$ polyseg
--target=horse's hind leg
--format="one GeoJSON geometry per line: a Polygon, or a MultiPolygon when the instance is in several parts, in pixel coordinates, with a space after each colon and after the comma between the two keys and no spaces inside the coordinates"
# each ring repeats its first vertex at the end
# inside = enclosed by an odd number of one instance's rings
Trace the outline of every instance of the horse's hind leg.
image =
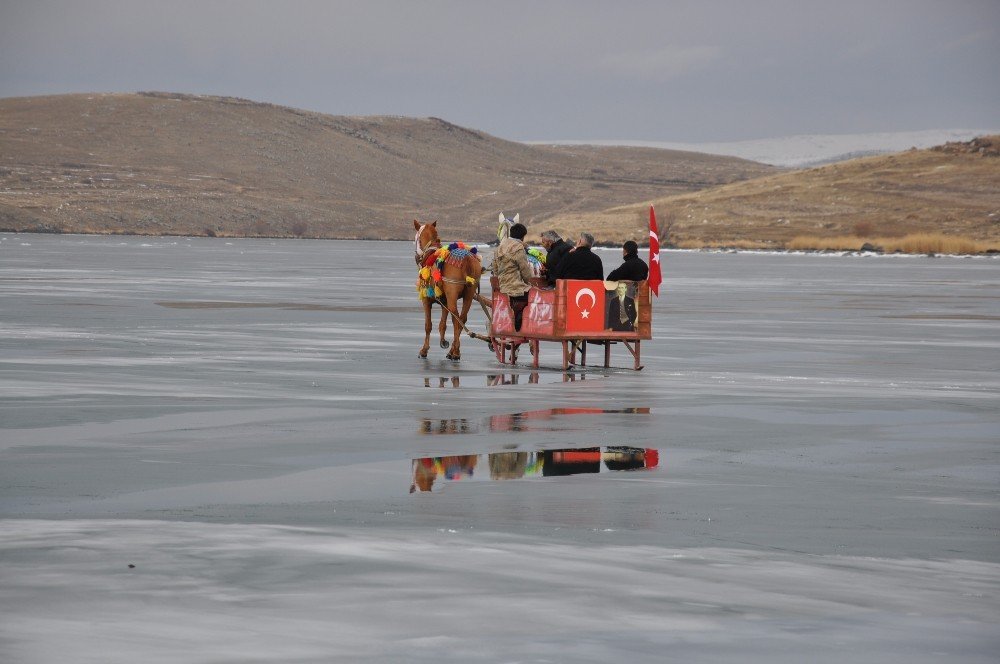
{"type": "MultiPolygon", "coordinates": [[[[453,360],[460,360],[460,346],[461,330],[459,326],[459,320],[455,314],[451,314],[453,319],[453,338],[447,354],[447,358],[453,360]]],[[[458,299],[461,293],[448,293],[448,309],[452,312],[457,312],[458,304],[458,299]]]]}
{"type": "Polygon", "coordinates": [[[425,297],[422,301],[424,310],[425,324],[425,337],[424,342],[418,354],[418,358],[426,358],[429,350],[430,342],[430,335],[432,330],[431,301],[425,297]]]}
{"type": "Polygon", "coordinates": [[[446,335],[448,311],[442,302],[442,311],[439,325],[440,339],[440,346],[442,349],[449,348],[449,345],[445,338],[446,335]]]}
{"type": "Polygon", "coordinates": [[[461,334],[467,321],[469,312],[473,302],[473,295],[468,286],[463,294],[457,294],[454,298],[454,303],[449,297],[449,304],[452,311],[458,311],[458,297],[462,296],[462,309],[459,317],[454,320],[454,336],[451,348],[448,354],[448,358],[454,360],[460,359],[461,352],[460,348],[461,334]]]}

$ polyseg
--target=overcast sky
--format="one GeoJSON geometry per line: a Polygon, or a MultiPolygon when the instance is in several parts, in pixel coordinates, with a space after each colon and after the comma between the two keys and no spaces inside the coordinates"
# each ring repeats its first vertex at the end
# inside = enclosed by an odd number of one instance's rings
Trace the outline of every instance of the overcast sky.
{"type": "Polygon", "coordinates": [[[616,139],[658,141],[726,141],[810,133],[848,133],[957,128],[1000,128],[1000,0],[891,0],[697,1],[691,2],[448,0],[281,1],[0,0],[0,97],[80,92],[125,92],[152,90],[235,96],[334,114],[435,116],[512,140],[616,139]]]}

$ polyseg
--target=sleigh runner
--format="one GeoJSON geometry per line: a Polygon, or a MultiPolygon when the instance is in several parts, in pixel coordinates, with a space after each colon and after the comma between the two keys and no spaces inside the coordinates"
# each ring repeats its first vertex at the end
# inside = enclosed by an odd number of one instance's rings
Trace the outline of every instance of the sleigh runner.
{"type": "Polygon", "coordinates": [[[520,330],[515,330],[515,316],[507,296],[500,292],[495,276],[490,279],[493,287],[490,339],[498,360],[503,364],[516,363],[520,344],[528,344],[533,358],[532,367],[539,367],[540,341],[560,342],[562,347],[562,369],[568,369],[572,365],[587,366],[587,344],[602,346],[604,351],[603,367],[610,367],[612,345],[621,344],[632,356],[635,370],[642,369],[640,356],[641,342],[652,338],[651,322],[652,316],[650,292],[647,282],[607,282],[599,280],[557,280],[555,289],[530,288],[520,330]]]}

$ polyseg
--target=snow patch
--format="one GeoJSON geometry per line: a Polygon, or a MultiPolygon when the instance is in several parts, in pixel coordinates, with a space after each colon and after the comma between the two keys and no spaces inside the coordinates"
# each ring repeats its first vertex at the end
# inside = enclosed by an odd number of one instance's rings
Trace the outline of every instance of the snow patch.
{"type": "Polygon", "coordinates": [[[649,147],[737,157],[771,165],[793,168],[802,168],[867,156],[903,151],[913,148],[927,148],[950,142],[970,140],[978,136],[1000,134],[999,129],[942,129],[921,131],[848,134],[802,135],[729,142],[712,142],[700,143],[612,140],[529,141],[534,144],[563,145],[589,145],[649,147]]]}

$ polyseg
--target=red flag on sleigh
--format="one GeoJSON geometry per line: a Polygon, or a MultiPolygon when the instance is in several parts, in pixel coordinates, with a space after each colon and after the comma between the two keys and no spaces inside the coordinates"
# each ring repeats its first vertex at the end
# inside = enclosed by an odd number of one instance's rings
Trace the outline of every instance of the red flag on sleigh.
{"type": "Polygon", "coordinates": [[[653,206],[650,206],[649,237],[649,272],[647,280],[650,289],[658,298],[658,288],[662,281],[661,267],[660,262],[660,251],[657,226],[653,206]]]}

